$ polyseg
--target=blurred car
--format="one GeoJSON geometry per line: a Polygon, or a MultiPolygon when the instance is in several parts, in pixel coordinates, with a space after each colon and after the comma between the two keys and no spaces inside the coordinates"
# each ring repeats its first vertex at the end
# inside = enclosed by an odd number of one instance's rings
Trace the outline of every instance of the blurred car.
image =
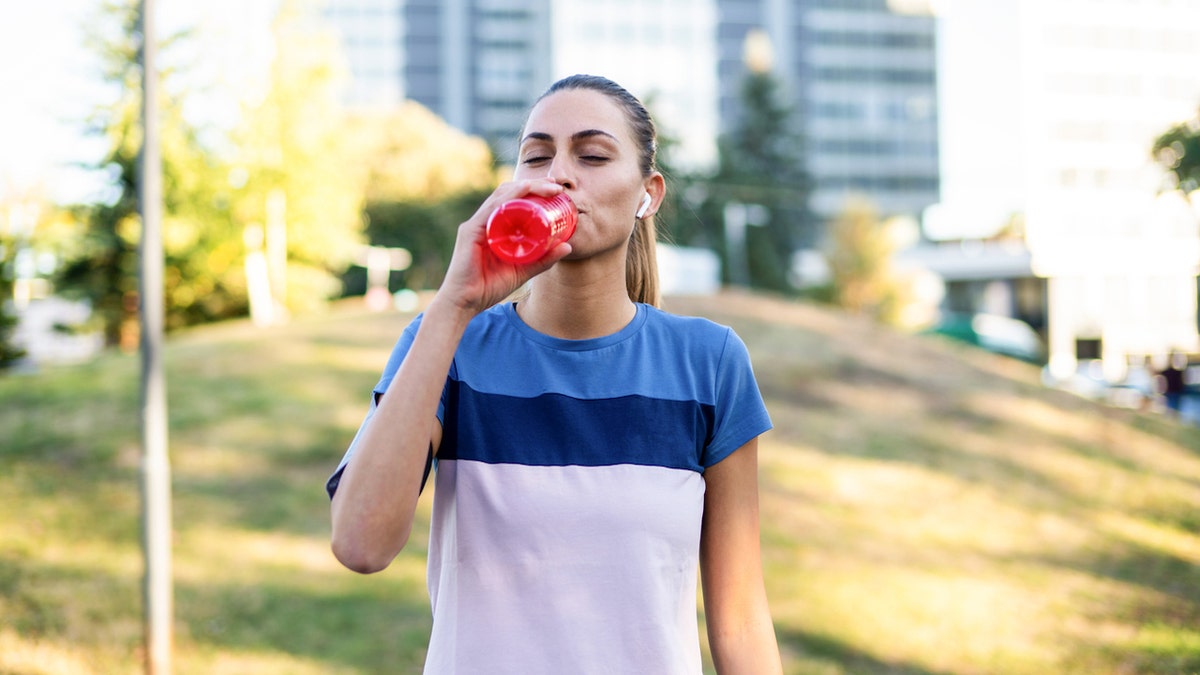
{"type": "Polygon", "coordinates": [[[966,314],[960,313],[944,313],[936,325],[924,332],[948,337],[996,353],[1012,357],[1038,365],[1045,364],[1046,348],[1040,336],[1027,322],[1004,316],[985,313],[966,314]]]}

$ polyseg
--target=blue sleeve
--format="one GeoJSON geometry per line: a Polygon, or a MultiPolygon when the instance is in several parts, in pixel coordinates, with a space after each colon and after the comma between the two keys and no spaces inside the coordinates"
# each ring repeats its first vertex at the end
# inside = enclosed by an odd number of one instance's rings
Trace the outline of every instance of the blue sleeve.
{"type": "MultiPolygon", "coordinates": [[[[339,464],[326,483],[326,491],[330,499],[334,496],[345,468],[354,454],[358,442],[377,409],[379,399],[386,391],[411,347],[422,317],[418,315],[404,330],[394,346],[380,379],[373,389],[369,407],[365,417],[339,464]]],[[[443,420],[444,413],[445,393],[439,405],[437,416],[439,421],[443,420]]],[[[425,475],[428,476],[430,467],[428,462],[425,475]]]]}
{"type": "Polygon", "coordinates": [[[715,465],[749,441],[772,428],[772,424],[752,369],[749,353],[744,343],[732,329],[727,329],[725,344],[721,354],[716,373],[714,419],[712,435],[700,461],[705,468],[715,465]]]}

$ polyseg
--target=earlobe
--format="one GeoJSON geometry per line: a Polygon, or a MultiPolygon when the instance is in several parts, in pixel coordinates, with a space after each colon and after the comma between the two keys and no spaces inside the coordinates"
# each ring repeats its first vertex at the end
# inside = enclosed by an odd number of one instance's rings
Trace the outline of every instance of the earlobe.
{"type": "Polygon", "coordinates": [[[642,201],[635,215],[635,217],[640,219],[645,216],[647,210],[652,202],[652,198],[649,193],[645,193],[642,201]]]}

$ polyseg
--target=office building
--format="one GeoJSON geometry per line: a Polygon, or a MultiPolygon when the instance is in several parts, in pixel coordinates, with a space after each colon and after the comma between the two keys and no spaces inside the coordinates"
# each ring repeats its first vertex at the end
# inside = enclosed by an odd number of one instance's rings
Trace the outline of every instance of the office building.
{"type": "Polygon", "coordinates": [[[401,0],[327,0],[326,17],[339,33],[343,52],[350,72],[349,85],[345,95],[347,104],[358,107],[386,107],[398,104],[405,97],[403,70],[405,62],[401,0]]]}
{"type": "Polygon", "coordinates": [[[718,73],[721,126],[725,130],[738,123],[740,88],[746,69],[743,59],[746,37],[762,29],[770,39],[773,68],[797,114],[797,130],[805,144],[805,168],[814,186],[808,206],[820,222],[835,216],[852,193],[868,196],[884,215],[919,216],[926,207],[938,201],[939,187],[936,52],[936,19],[926,14],[911,14],[887,0],[718,0],[718,73]]]}
{"type": "Polygon", "coordinates": [[[326,14],[342,36],[354,81],[347,102],[353,105],[391,104],[406,98],[422,103],[457,128],[484,137],[502,161],[512,161],[515,141],[531,102],[555,79],[574,73],[602,74],[620,83],[651,106],[664,133],[680,141],[679,158],[686,164],[703,165],[715,162],[716,110],[712,3],[687,0],[661,0],[650,3],[631,0],[351,0],[334,0],[326,14]]]}
{"type": "Polygon", "coordinates": [[[485,137],[502,157],[509,153],[530,101],[556,78],[580,71],[609,76],[649,102],[665,134],[679,141],[680,162],[696,168],[715,163],[717,134],[736,122],[744,40],[750,30],[767,30],[777,56],[776,72],[793,102],[809,152],[805,167],[817,182],[812,207],[824,216],[834,213],[850,192],[867,192],[886,213],[914,214],[936,199],[938,187],[933,18],[894,12],[884,0],[401,0],[334,0],[328,15],[343,34],[355,80],[351,103],[372,103],[409,98],[426,105],[456,127],[485,137]]]}
{"type": "Polygon", "coordinates": [[[1199,215],[1175,192],[1163,191],[1165,173],[1150,154],[1154,139],[1173,125],[1195,117],[1200,100],[1200,71],[1187,65],[1200,62],[1200,5],[1192,0],[1137,2],[1130,0],[956,0],[946,6],[942,21],[943,144],[944,210],[934,237],[988,234],[1014,213],[1023,214],[1033,273],[1045,280],[1050,365],[1056,375],[1066,377],[1092,362],[1101,363],[1109,380],[1121,380],[1131,368],[1162,361],[1169,350],[1200,351],[1197,318],[1197,275],[1200,271],[1199,215]]]}

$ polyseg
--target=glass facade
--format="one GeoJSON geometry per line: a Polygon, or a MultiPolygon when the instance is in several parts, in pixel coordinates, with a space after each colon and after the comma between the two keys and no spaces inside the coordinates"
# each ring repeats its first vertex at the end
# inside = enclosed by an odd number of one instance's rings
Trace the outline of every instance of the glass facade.
{"type": "Polygon", "coordinates": [[[393,106],[404,98],[403,85],[404,53],[402,46],[403,19],[400,6],[402,0],[330,0],[325,14],[339,34],[350,73],[350,81],[346,96],[347,103],[356,106],[393,106]]]}
{"type": "Polygon", "coordinates": [[[805,167],[815,188],[808,206],[820,221],[835,215],[851,192],[865,192],[885,214],[916,215],[938,199],[935,29],[932,17],[898,15],[882,0],[333,0],[328,13],[342,30],[354,80],[349,99],[352,104],[384,104],[406,98],[421,102],[459,129],[485,137],[502,161],[509,161],[529,103],[555,79],[578,71],[610,76],[649,104],[665,136],[679,140],[674,161],[686,167],[703,168],[715,165],[717,135],[737,122],[744,38],[753,29],[769,33],[777,72],[797,114],[797,129],[806,141],[805,167]]]}
{"type": "Polygon", "coordinates": [[[719,0],[719,19],[721,120],[723,129],[736,125],[739,114],[739,84],[746,70],[742,62],[743,43],[750,30],[766,30],[775,52],[773,72],[781,78],[798,113],[797,130],[806,144],[805,166],[814,187],[808,205],[819,222],[835,216],[852,193],[868,196],[885,215],[920,216],[924,209],[939,200],[936,23],[933,17],[896,14],[885,0],[719,0]]]}

